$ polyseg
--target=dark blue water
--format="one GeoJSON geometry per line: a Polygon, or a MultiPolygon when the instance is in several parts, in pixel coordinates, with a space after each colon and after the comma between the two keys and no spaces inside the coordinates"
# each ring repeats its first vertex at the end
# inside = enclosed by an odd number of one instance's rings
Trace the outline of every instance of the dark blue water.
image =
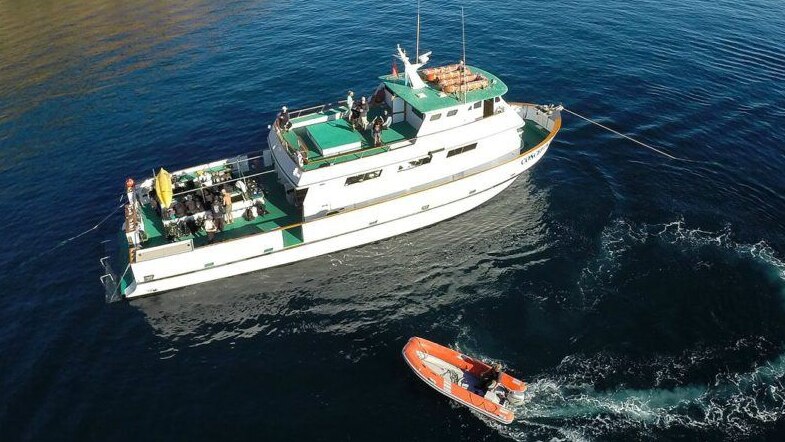
{"type": "Polygon", "coordinates": [[[208,0],[0,0],[0,412],[0,440],[482,440],[777,439],[785,433],[785,19],[780,0],[504,1],[424,2],[422,43],[438,63],[455,61],[460,53],[460,4],[466,7],[468,60],[504,78],[514,101],[558,102],[696,163],[672,162],[570,116],[545,159],[500,196],[470,213],[412,234],[281,268],[233,278],[130,303],[105,304],[99,278],[100,241],[112,236],[121,221],[118,217],[89,234],[45,254],[60,241],[88,229],[114,208],[126,176],[142,177],[154,167],[196,164],[264,147],[267,124],[281,104],[295,107],[340,99],[347,89],[369,91],[389,68],[395,43],[413,48],[415,2],[208,0]],[[501,427],[450,403],[412,376],[399,355],[403,344],[416,334],[504,364],[529,383],[533,395],[512,426],[501,427]]]}

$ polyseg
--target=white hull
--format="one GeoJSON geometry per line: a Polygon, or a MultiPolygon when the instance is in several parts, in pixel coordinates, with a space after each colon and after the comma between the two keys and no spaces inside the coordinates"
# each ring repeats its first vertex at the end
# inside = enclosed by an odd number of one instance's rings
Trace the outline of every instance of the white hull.
{"type": "Polygon", "coordinates": [[[279,250],[280,232],[271,232],[201,248],[188,253],[189,264],[210,262],[199,267],[190,267],[178,256],[155,260],[155,279],[144,282],[145,269],[140,269],[138,264],[133,265],[136,282],[129,287],[124,295],[128,298],[138,297],[282,265],[370,243],[422,228],[459,215],[486,202],[509,186],[522,173],[540,160],[548,149],[552,136],[534,151],[515,158],[492,169],[472,175],[432,188],[366,207],[322,218],[301,225],[307,242],[279,250]],[[264,254],[260,252],[275,245],[276,251],[264,254]]]}

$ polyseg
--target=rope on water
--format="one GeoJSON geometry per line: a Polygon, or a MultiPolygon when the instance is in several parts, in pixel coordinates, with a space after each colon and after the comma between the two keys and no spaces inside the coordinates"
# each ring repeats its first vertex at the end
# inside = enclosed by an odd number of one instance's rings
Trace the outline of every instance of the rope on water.
{"type": "MultiPolygon", "coordinates": [[[[28,260],[23,263],[26,264],[41,257],[46,255],[59,248],[97,229],[107,221],[119,210],[124,207],[125,204],[122,203],[102,219],[95,225],[89,229],[78,234],[74,236],[61,241],[51,248],[28,260]]],[[[123,196],[121,196],[122,201],[123,196]]]]}
{"type": "Polygon", "coordinates": [[[695,162],[697,161],[675,156],[660,149],[654,147],[615,130],[600,123],[566,108],[562,107],[563,110],[573,115],[597,126],[617,135],[655,152],[672,160],[688,162],[695,162]]]}

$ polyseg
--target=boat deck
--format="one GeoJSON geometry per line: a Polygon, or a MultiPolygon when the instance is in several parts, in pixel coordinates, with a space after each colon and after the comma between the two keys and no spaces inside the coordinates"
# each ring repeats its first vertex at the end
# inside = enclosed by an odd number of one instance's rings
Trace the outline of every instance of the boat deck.
{"type": "MultiPolygon", "coordinates": [[[[336,164],[387,151],[387,145],[414,138],[418,135],[416,129],[408,123],[404,121],[392,124],[390,128],[382,131],[382,137],[383,147],[374,147],[372,131],[370,127],[363,131],[356,131],[345,118],[338,118],[328,121],[297,127],[282,134],[286,140],[293,148],[304,147],[307,152],[305,171],[313,170],[328,164],[336,164]],[[349,152],[330,155],[330,149],[335,147],[360,142],[359,148],[349,152]],[[314,138],[318,140],[319,145],[325,150],[324,154],[314,142],[314,138]]],[[[293,124],[301,123],[326,116],[331,117],[345,112],[347,107],[341,106],[312,114],[292,119],[293,124]]],[[[374,107],[369,112],[368,119],[370,124],[376,116],[381,115],[384,109],[380,107],[374,107]]]]}
{"type": "MultiPolygon", "coordinates": [[[[224,226],[224,230],[216,234],[215,242],[240,238],[293,225],[301,222],[300,210],[287,202],[283,187],[278,182],[275,172],[271,171],[257,177],[260,185],[265,191],[266,209],[269,213],[250,221],[235,214],[234,222],[224,226]]],[[[153,207],[146,205],[141,207],[147,240],[142,245],[146,248],[160,246],[168,243],[163,221],[153,207]]],[[[538,144],[548,135],[548,131],[531,120],[526,120],[522,138],[521,153],[525,152],[538,144]]],[[[353,160],[361,156],[383,152],[386,148],[364,148],[359,152],[343,154],[329,159],[331,164],[353,160]]],[[[285,247],[303,243],[302,228],[298,226],[286,229],[283,233],[285,247]]],[[[206,233],[202,230],[193,235],[182,236],[178,240],[193,239],[195,248],[207,245],[206,233]]],[[[319,124],[335,124],[340,128],[344,123],[348,128],[348,123],[342,119],[319,124]]],[[[390,135],[391,139],[405,139],[404,134],[390,135]]],[[[296,128],[284,135],[291,138],[300,128],[296,128]]],[[[316,167],[313,161],[306,166],[316,167]]],[[[364,137],[364,146],[370,141],[364,137]]]]}
{"type": "Polygon", "coordinates": [[[503,406],[496,392],[496,387],[487,390],[482,387],[482,381],[476,376],[469,371],[465,371],[445,361],[433,356],[425,354],[422,360],[423,364],[436,374],[442,377],[476,395],[484,398],[498,405],[503,406]]]}
{"type": "Polygon", "coordinates": [[[462,104],[466,102],[472,103],[501,96],[508,92],[508,87],[496,76],[485,70],[472,66],[466,66],[472,73],[484,76],[490,83],[488,87],[467,92],[464,100],[463,94],[445,93],[433,82],[426,82],[426,88],[414,90],[407,82],[403,71],[397,75],[385,75],[380,78],[391,91],[402,98],[411,106],[423,113],[429,112],[462,104]]]}
{"type": "MultiPolygon", "coordinates": [[[[300,210],[288,203],[285,197],[283,187],[278,182],[274,172],[269,172],[257,177],[259,184],[265,191],[265,208],[269,213],[249,221],[235,214],[234,223],[224,225],[224,230],[217,233],[215,239],[215,243],[269,231],[299,223],[301,219],[300,210]]],[[[143,205],[142,210],[145,229],[148,239],[143,244],[144,248],[159,246],[168,243],[163,222],[155,210],[149,205],[143,205]]],[[[283,234],[285,247],[303,242],[302,230],[299,226],[285,230],[283,234]]],[[[207,235],[202,229],[194,235],[181,236],[178,241],[193,239],[195,247],[207,245],[207,235]]]]}
{"type": "Polygon", "coordinates": [[[550,132],[532,120],[525,120],[524,130],[522,140],[521,153],[522,153],[534,147],[545,139],[550,132]]]}

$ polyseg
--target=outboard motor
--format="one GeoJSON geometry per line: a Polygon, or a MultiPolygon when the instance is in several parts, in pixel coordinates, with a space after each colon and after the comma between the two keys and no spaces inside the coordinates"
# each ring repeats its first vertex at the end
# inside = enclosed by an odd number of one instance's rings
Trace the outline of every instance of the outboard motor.
{"type": "Polygon", "coordinates": [[[506,398],[508,402],[514,405],[521,405],[526,401],[527,397],[526,390],[517,391],[508,390],[506,398]]]}

